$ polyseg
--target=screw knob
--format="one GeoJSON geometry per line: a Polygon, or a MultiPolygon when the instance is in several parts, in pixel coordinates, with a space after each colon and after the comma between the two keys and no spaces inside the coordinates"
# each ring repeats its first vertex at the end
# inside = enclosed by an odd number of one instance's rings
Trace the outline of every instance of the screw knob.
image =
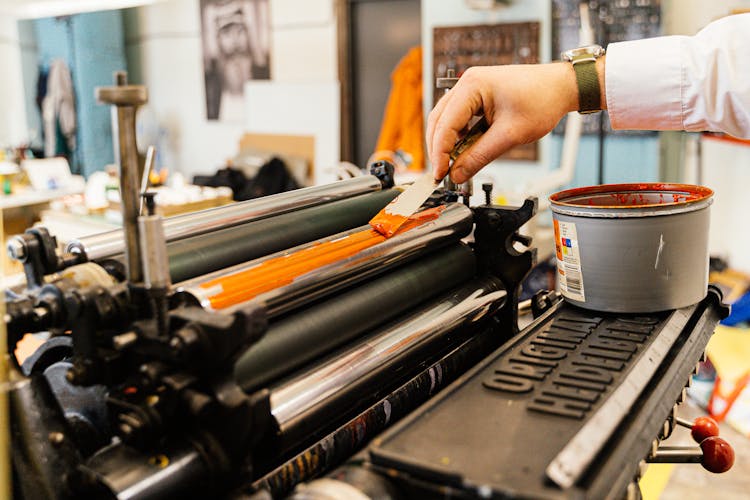
{"type": "Polygon", "coordinates": [[[719,435],[719,427],[717,423],[713,418],[707,416],[697,417],[691,428],[691,436],[696,442],[701,443],[709,437],[715,437],[719,435]]]}
{"type": "Polygon", "coordinates": [[[719,435],[719,427],[717,422],[713,418],[706,416],[696,418],[693,422],[676,416],[673,421],[678,425],[685,427],[691,430],[691,437],[698,443],[703,442],[706,438],[719,435]]]}
{"type": "Polygon", "coordinates": [[[700,447],[703,453],[703,457],[701,461],[702,466],[707,470],[714,473],[722,473],[728,471],[734,463],[735,453],[731,445],[721,438],[714,436],[707,438],[700,443],[700,447]]]}

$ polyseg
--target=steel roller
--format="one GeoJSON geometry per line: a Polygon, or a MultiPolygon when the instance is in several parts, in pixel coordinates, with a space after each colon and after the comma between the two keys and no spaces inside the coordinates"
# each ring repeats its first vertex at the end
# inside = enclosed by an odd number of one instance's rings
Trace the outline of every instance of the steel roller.
{"type": "MultiPolygon", "coordinates": [[[[304,188],[197,212],[170,217],[164,220],[164,232],[168,242],[195,236],[261,219],[366,193],[381,190],[381,181],[371,175],[367,175],[329,184],[304,188]]],[[[72,240],[66,247],[67,252],[84,254],[89,261],[112,257],[124,252],[123,230],[118,229],[72,240]]]]}
{"type": "MultiPolygon", "coordinates": [[[[334,262],[295,276],[289,283],[263,293],[252,299],[261,303],[267,308],[269,315],[274,316],[316,299],[322,295],[355,283],[375,274],[380,273],[414,258],[420,254],[458,240],[470,232],[472,225],[472,211],[461,204],[451,204],[435,219],[334,262]]],[[[362,231],[370,231],[368,226],[349,233],[340,233],[301,247],[246,263],[228,270],[180,285],[178,289],[191,296],[206,308],[212,308],[211,295],[224,292],[226,286],[207,286],[213,283],[221,283],[221,277],[227,280],[242,273],[252,280],[254,270],[259,279],[263,279],[262,268],[264,263],[282,259],[286,262],[297,251],[330,242],[340,241],[352,234],[362,231]]],[[[241,302],[225,310],[232,312],[234,307],[243,307],[241,302]]]]}
{"type": "Polygon", "coordinates": [[[354,395],[372,392],[383,377],[393,377],[395,368],[408,366],[412,357],[459,328],[474,324],[496,311],[505,303],[506,293],[500,281],[494,278],[485,278],[467,283],[457,290],[426,305],[396,324],[386,327],[336,356],[271,389],[271,411],[282,433],[295,433],[294,427],[309,427],[317,411],[319,420],[323,412],[347,406],[354,395]]]}
{"type": "Polygon", "coordinates": [[[264,337],[250,347],[237,361],[234,368],[235,379],[244,390],[251,391],[319,356],[402,314],[410,308],[462,283],[474,275],[476,265],[474,256],[470,249],[463,244],[457,243],[350,290],[345,293],[272,323],[264,337]]]}

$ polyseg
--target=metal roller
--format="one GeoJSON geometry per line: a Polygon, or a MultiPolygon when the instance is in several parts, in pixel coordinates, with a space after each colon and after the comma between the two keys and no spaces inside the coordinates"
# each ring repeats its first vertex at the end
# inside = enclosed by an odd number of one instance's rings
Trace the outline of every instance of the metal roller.
{"type": "Polygon", "coordinates": [[[454,287],[474,276],[476,264],[474,254],[468,247],[459,243],[441,250],[346,292],[272,324],[264,337],[250,347],[236,362],[234,372],[237,383],[248,392],[255,389],[379,325],[396,317],[419,303],[454,287]]]}
{"type": "Polygon", "coordinates": [[[362,195],[237,226],[223,229],[214,232],[167,243],[171,278],[175,283],[208,273],[326,236],[344,229],[356,227],[365,223],[379,210],[401,192],[395,189],[391,189],[362,195]]]}
{"type": "Polygon", "coordinates": [[[375,233],[367,226],[350,233],[338,234],[305,246],[305,250],[312,248],[320,254],[333,257],[341,245],[350,237],[374,234],[373,246],[343,256],[337,260],[319,267],[307,263],[309,253],[301,254],[303,269],[294,274],[291,264],[300,248],[247,263],[232,269],[223,274],[209,276],[180,287],[186,293],[191,295],[207,309],[225,307],[219,300],[231,290],[229,282],[233,280],[239,284],[241,292],[248,293],[248,299],[240,301],[225,309],[230,312],[249,300],[261,302],[272,316],[292,309],[332,291],[362,280],[373,274],[382,272],[413,258],[417,255],[460,239],[470,232],[472,225],[472,214],[470,209],[458,204],[451,204],[435,219],[386,239],[375,233]],[[282,271],[288,273],[289,282],[250,298],[249,293],[252,289],[248,285],[254,280],[271,280],[264,275],[264,266],[282,263],[286,266],[282,271]]]}
{"type": "MultiPolygon", "coordinates": [[[[168,242],[194,236],[296,210],[347,198],[381,189],[381,181],[372,175],[363,176],[325,185],[304,188],[197,212],[170,217],[164,220],[164,232],[168,242]]],[[[96,260],[113,257],[124,252],[123,230],[118,229],[73,240],[68,243],[66,252],[84,254],[88,260],[96,260]]]]}
{"type": "MultiPolygon", "coordinates": [[[[345,461],[381,432],[433,396],[494,349],[500,345],[500,337],[493,328],[487,327],[458,346],[433,364],[423,369],[417,375],[353,418],[337,428],[322,439],[301,451],[281,465],[257,464],[272,469],[252,483],[252,490],[268,490],[274,498],[285,498],[295,485],[319,476],[345,461]]],[[[287,450],[288,445],[299,448],[299,443],[292,441],[287,443],[282,435],[273,444],[287,450]]]]}
{"type": "Polygon", "coordinates": [[[295,427],[309,426],[315,415],[350,404],[353,394],[369,394],[383,379],[377,375],[393,378],[395,368],[409,365],[411,357],[460,327],[470,325],[497,311],[505,302],[506,292],[498,278],[484,278],[468,283],[449,295],[434,301],[397,323],[360,342],[344,352],[291,380],[271,389],[271,411],[282,433],[293,432],[295,427]]]}

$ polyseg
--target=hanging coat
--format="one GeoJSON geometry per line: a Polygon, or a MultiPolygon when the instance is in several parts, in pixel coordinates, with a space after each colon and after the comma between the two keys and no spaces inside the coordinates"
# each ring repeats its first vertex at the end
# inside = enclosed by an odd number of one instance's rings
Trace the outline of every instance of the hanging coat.
{"type": "Polygon", "coordinates": [[[422,101],[422,48],[418,46],[410,49],[397,65],[391,75],[392,86],[384,114],[376,150],[384,151],[402,152],[412,160],[408,165],[409,170],[421,171],[426,167],[425,162],[424,135],[422,101]]]}
{"type": "Polygon", "coordinates": [[[51,63],[47,81],[47,92],[42,103],[42,115],[44,131],[44,146],[45,157],[54,157],[61,153],[69,155],[76,149],[76,116],[74,91],[70,72],[65,61],[58,59],[51,63]]]}

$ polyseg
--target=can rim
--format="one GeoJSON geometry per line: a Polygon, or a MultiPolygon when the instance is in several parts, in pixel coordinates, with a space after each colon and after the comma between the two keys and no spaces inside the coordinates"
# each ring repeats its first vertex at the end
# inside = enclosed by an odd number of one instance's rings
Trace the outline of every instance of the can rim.
{"type": "Polygon", "coordinates": [[[623,183],[619,184],[606,184],[573,188],[557,192],[549,196],[549,201],[554,207],[565,208],[578,208],[590,210],[606,210],[629,211],[635,209],[670,209],[682,206],[686,207],[695,205],[710,199],[714,193],[710,188],[704,186],[674,183],[623,183]],[[573,198],[577,199],[589,195],[628,193],[645,192],[678,194],[683,194],[691,198],[677,201],[654,203],[646,203],[627,205],[592,205],[565,201],[573,198]]]}

